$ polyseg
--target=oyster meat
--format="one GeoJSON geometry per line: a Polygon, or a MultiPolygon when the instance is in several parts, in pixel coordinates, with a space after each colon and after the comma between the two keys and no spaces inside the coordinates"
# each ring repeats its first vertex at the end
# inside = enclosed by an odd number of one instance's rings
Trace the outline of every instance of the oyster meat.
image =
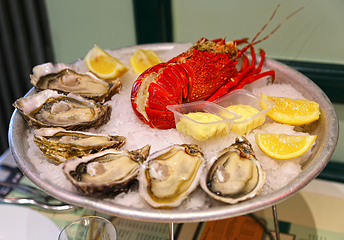
{"type": "Polygon", "coordinates": [[[63,164],[63,171],[68,180],[80,191],[84,193],[100,195],[113,194],[120,192],[127,191],[129,188],[131,183],[135,180],[138,173],[138,168],[147,157],[150,149],[150,145],[147,145],[142,148],[133,151],[109,149],[96,153],[84,156],[80,158],[67,159],[63,164]]]}
{"type": "Polygon", "coordinates": [[[46,157],[54,161],[59,164],[63,162],[68,159],[93,153],[109,148],[120,149],[126,142],[126,138],[121,136],[114,136],[103,134],[98,134],[79,131],[74,131],[66,130],[63,128],[42,128],[34,130],[34,141],[39,148],[46,157]]]}
{"type": "Polygon", "coordinates": [[[195,145],[181,144],[183,145],[173,145],[158,151],[150,155],[145,162],[141,165],[138,178],[139,182],[139,193],[146,201],[150,205],[155,208],[169,208],[178,207],[192,191],[194,191],[199,184],[199,180],[202,173],[205,159],[200,149],[195,145]]]}
{"type": "Polygon", "coordinates": [[[99,127],[107,122],[110,118],[112,107],[109,105],[103,105],[92,100],[86,99],[76,94],[70,93],[67,95],[61,94],[54,90],[44,90],[33,95],[16,100],[13,105],[20,111],[29,124],[38,128],[43,127],[62,127],[69,130],[81,130],[94,127],[95,128],[99,127]]]}
{"type": "Polygon", "coordinates": [[[111,98],[114,94],[118,93],[121,87],[121,81],[117,79],[111,83],[111,84],[99,78],[90,72],[82,73],[77,72],[77,70],[73,69],[69,66],[62,63],[58,63],[54,64],[50,63],[47,63],[33,67],[33,75],[30,74],[31,82],[37,90],[43,90],[48,89],[55,90],[66,93],[70,93],[71,92],[79,95],[83,97],[92,99],[103,103],[111,98]]]}
{"type": "Polygon", "coordinates": [[[215,199],[226,203],[233,204],[249,199],[257,195],[265,183],[265,174],[260,164],[256,158],[251,145],[246,138],[242,137],[236,139],[235,143],[221,151],[216,156],[211,159],[205,168],[203,176],[201,177],[200,184],[203,190],[210,196],[215,199]]]}

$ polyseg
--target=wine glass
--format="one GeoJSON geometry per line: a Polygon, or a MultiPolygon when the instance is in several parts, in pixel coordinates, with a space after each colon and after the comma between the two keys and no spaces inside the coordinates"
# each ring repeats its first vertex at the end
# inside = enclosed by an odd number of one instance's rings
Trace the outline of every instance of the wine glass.
{"type": "Polygon", "coordinates": [[[86,216],[71,222],[64,227],[59,233],[58,240],[89,240],[93,239],[102,240],[116,240],[117,236],[116,235],[116,229],[114,225],[109,221],[103,217],[95,216],[86,216]]]}

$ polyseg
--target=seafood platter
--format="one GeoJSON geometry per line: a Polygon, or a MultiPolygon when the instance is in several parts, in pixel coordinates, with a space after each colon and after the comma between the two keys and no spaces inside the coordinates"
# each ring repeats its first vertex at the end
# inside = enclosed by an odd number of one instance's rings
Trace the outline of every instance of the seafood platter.
{"type": "MultiPolygon", "coordinates": [[[[16,108],[11,119],[9,131],[10,150],[20,169],[30,180],[47,193],[63,201],[109,214],[137,220],[164,222],[183,222],[204,221],[227,218],[254,212],[276,204],[291,196],[304,187],[322,171],[330,159],[338,140],[338,120],[332,104],[322,90],[308,78],[295,70],[277,61],[248,53],[239,51],[239,60],[232,58],[224,73],[233,77],[229,80],[217,73],[226,65],[218,60],[211,78],[222,79],[207,83],[210,73],[198,80],[196,66],[203,68],[201,59],[191,60],[198,55],[184,56],[196,45],[189,43],[160,43],[134,46],[105,51],[128,68],[120,77],[107,81],[101,79],[99,86],[93,82],[100,79],[91,73],[82,58],[71,64],[48,63],[34,67],[31,79],[34,87],[24,96],[13,104],[16,108]],[[316,103],[319,109],[318,118],[307,124],[286,124],[277,122],[267,115],[275,105],[274,101],[260,97],[265,95],[299,99],[316,103]],[[270,133],[292,135],[315,136],[309,150],[290,159],[277,159],[266,154],[258,145],[257,135],[270,133]],[[162,62],[140,74],[134,72],[130,64],[131,57],[137,49],[152,50],[161,58],[162,62]],[[68,90],[56,90],[46,87],[51,79],[59,79],[66,82],[71,78],[94,95],[72,92],[68,90]],[[232,103],[250,105],[257,110],[249,122],[240,121],[241,113],[227,108],[230,97],[232,103]],[[174,82],[163,85],[172,100],[158,89],[150,90],[151,86],[158,85],[160,75],[174,74],[174,82]],[[209,113],[221,118],[206,123],[197,121],[185,113],[209,113]],[[228,91],[227,84],[236,81],[244,83],[234,91],[228,91]],[[216,93],[204,93],[218,84],[216,93]],[[92,93],[101,88],[101,95],[92,93]],[[227,179],[233,179],[227,184],[223,184],[227,179]],[[65,116],[72,113],[73,118],[65,116]],[[194,61],[186,67],[188,61],[194,61]],[[85,85],[82,79],[88,79],[85,85]],[[203,101],[213,97],[212,101],[203,101]]],[[[209,53],[208,60],[214,57],[209,53]]]]}

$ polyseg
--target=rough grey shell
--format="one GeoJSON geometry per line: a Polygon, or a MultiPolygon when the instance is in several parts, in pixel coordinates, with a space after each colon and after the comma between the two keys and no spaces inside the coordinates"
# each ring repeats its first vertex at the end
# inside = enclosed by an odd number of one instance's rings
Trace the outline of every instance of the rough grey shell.
{"type": "Polygon", "coordinates": [[[29,76],[31,77],[31,82],[35,87],[39,91],[47,89],[56,90],[60,92],[67,93],[74,93],[86,98],[89,98],[102,103],[106,101],[111,99],[114,94],[118,93],[121,87],[121,81],[118,79],[114,80],[111,84],[99,78],[91,72],[81,73],[74,69],[70,66],[62,63],[43,63],[45,64],[38,65],[33,68],[33,74],[29,76]]]}
{"type": "Polygon", "coordinates": [[[63,171],[68,180],[80,191],[87,194],[105,195],[110,194],[115,194],[119,192],[127,191],[132,183],[135,181],[138,173],[138,168],[147,157],[150,149],[150,145],[147,145],[142,148],[133,151],[109,149],[93,154],[87,155],[80,158],[67,159],[63,164],[63,171]]]}
{"type": "Polygon", "coordinates": [[[67,95],[61,94],[54,90],[44,90],[33,95],[16,100],[13,105],[20,111],[29,124],[35,126],[36,128],[47,127],[62,127],[69,130],[82,130],[90,128],[96,128],[106,123],[110,118],[112,107],[109,105],[103,105],[92,100],[83,98],[76,94],[71,93],[67,95]]]}
{"type": "Polygon", "coordinates": [[[196,189],[199,184],[200,177],[203,171],[205,159],[201,150],[195,145],[189,145],[185,144],[179,145],[176,144],[158,151],[150,155],[145,162],[141,165],[138,177],[139,183],[139,192],[148,204],[155,208],[169,208],[178,207],[187,197],[190,193],[196,189]]]}
{"type": "Polygon", "coordinates": [[[50,159],[59,164],[63,162],[68,159],[93,153],[109,148],[120,149],[126,142],[126,138],[121,136],[115,136],[104,134],[98,134],[86,132],[78,131],[65,130],[64,128],[42,128],[34,130],[34,141],[39,148],[46,157],[50,159]]]}
{"type": "Polygon", "coordinates": [[[256,158],[251,145],[246,138],[242,137],[237,138],[235,143],[221,151],[208,162],[200,181],[200,184],[203,190],[210,196],[215,199],[229,204],[233,204],[252,198],[257,195],[265,183],[265,174],[260,164],[256,158]]]}

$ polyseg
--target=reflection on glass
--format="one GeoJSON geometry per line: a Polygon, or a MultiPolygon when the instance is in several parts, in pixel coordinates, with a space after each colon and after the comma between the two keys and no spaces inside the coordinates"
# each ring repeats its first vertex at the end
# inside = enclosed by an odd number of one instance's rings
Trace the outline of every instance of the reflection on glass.
{"type": "Polygon", "coordinates": [[[70,223],[63,228],[59,233],[58,240],[89,240],[93,239],[102,240],[116,240],[116,230],[114,226],[111,222],[104,218],[96,216],[88,216],[76,220],[70,223]]]}

